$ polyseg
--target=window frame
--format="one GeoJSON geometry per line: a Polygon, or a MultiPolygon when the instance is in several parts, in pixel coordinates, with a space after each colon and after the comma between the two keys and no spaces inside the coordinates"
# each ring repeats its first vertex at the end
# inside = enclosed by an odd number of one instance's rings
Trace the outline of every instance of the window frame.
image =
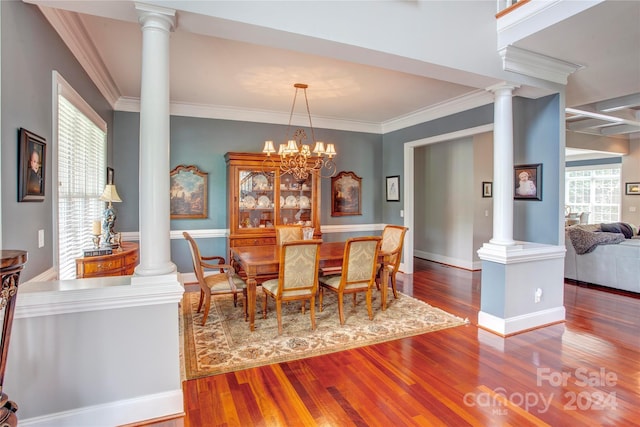
{"type": "MultiPolygon", "coordinates": [[[[105,134],[104,149],[104,168],[105,172],[108,163],[107,156],[107,123],[100,116],[58,72],[54,70],[52,72],[52,145],[51,150],[53,162],[52,173],[52,214],[53,219],[52,223],[54,247],[54,260],[53,264],[58,280],[60,277],[60,254],[58,241],[60,237],[59,210],[60,197],[59,196],[59,143],[58,139],[59,133],[59,104],[58,97],[61,95],[72,104],[105,134]]],[[[87,229],[90,229],[91,224],[87,224],[87,229]]]]}
{"type": "MultiPolygon", "coordinates": [[[[571,166],[565,166],[565,205],[570,207],[569,198],[569,190],[570,192],[569,183],[570,179],[566,176],[569,172],[582,171],[594,171],[606,169],[618,169],[619,173],[618,176],[618,217],[616,221],[620,221],[622,213],[622,167],[621,163],[602,163],[598,164],[581,165],[571,166]]],[[[595,193],[591,192],[591,197],[589,203],[591,211],[595,205],[592,204],[591,199],[595,198],[595,193]]],[[[599,177],[591,175],[590,182],[592,183],[599,177]]],[[[590,220],[593,220],[594,212],[591,212],[590,220]]],[[[604,206],[601,203],[599,206],[604,206]]],[[[591,188],[595,190],[594,186],[591,188]]]]}

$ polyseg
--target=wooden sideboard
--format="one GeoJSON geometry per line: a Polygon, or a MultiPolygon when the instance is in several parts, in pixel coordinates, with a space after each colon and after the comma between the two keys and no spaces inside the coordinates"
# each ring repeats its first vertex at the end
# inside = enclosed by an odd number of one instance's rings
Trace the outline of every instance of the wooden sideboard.
{"type": "Polygon", "coordinates": [[[108,255],[76,258],[76,278],[83,278],[128,275],[132,275],[139,260],[139,247],[138,243],[130,242],[123,242],[120,248],[114,250],[112,254],[108,255]]]}

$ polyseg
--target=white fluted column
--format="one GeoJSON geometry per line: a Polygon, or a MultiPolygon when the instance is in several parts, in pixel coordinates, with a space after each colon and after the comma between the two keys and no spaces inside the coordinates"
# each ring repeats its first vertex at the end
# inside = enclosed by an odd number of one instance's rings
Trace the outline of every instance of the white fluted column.
{"type": "Polygon", "coordinates": [[[169,146],[170,141],[169,124],[170,116],[169,71],[169,36],[175,25],[175,10],[135,3],[143,34],[140,109],[139,211],[140,249],[140,262],[135,271],[135,275],[148,276],[168,274],[176,271],[176,266],[171,262],[170,245],[170,167],[169,146]]]}
{"type": "Polygon", "coordinates": [[[514,185],[513,170],[514,162],[512,96],[515,86],[503,84],[490,89],[494,92],[495,99],[494,104],[494,163],[493,206],[494,211],[493,220],[493,236],[489,243],[506,246],[514,245],[513,234],[513,197],[514,185]]]}

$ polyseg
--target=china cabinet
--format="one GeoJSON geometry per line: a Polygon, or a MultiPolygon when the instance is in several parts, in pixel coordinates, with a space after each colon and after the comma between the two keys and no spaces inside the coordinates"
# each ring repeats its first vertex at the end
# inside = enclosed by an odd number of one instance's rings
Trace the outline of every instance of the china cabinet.
{"type": "Polygon", "coordinates": [[[319,217],[320,207],[320,178],[312,173],[305,181],[298,182],[289,174],[281,175],[277,156],[268,157],[261,153],[240,153],[230,152],[225,155],[228,175],[229,247],[264,245],[275,245],[275,225],[286,224],[298,224],[314,228],[314,238],[321,238],[319,217]]]}

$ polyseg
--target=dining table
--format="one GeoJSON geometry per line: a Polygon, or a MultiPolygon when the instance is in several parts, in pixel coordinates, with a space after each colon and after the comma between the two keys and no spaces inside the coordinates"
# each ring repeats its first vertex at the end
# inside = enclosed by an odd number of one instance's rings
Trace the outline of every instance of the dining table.
{"type": "MultiPolygon", "coordinates": [[[[268,279],[278,278],[280,257],[280,246],[274,245],[262,245],[260,246],[246,246],[230,247],[230,253],[231,263],[245,280],[247,285],[247,302],[248,318],[250,330],[254,332],[255,322],[257,291],[257,286],[268,279]]],[[[333,268],[342,266],[346,241],[337,242],[322,242],[320,246],[320,270],[329,271],[333,268]]],[[[386,310],[387,287],[389,276],[389,268],[383,268],[381,278],[381,309],[386,310]]],[[[379,262],[385,265],[389,263],[391,253],[379,251],[379,262]]]]}

